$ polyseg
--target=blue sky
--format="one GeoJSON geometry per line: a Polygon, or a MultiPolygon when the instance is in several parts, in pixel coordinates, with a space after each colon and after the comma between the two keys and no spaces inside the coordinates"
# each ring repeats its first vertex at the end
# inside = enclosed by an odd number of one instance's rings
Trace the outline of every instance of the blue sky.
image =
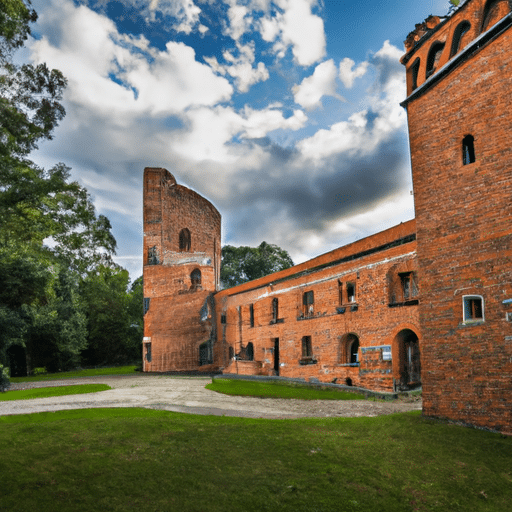
{"type": "Polygon", "coordinates": [[[68,114],[50,142],[43,143],[33,159],[47,167],[61,161],[72,168],[72,176],[88,188],[98,212],[108,215],[118,242],[118,261],[135,278],[142,273],[142,173],[145,166],[166,167],[180,183],[190,187],[211,200],[223,215],[223,244],[258,246],[264,240],[287,249],[297,263],[414,217],[405,111],[398,105],[405,97],[405,72],[399,61],[407,34],[430,14],[445,15],[449,8],[448,0],[417,1],[289,0],[32,0],[40,19],[33,28],[33,37],[21,57],[60,69],[69,80],[63,103],[68,114]]]}

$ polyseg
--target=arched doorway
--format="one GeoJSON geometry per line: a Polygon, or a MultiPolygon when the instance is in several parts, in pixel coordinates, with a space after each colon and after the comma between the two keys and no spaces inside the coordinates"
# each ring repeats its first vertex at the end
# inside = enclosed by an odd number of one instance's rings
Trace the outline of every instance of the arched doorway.
{"type": "Polygon", "coordinates": [[[399,387],[403,390],[413,389],[421,386],[421,371],[420,350],[418,337],[415,332],[409,329],[404,329],[398,333],[395,339],[396,343],[395,346],[398,347],[399,361],[399,387]]]}

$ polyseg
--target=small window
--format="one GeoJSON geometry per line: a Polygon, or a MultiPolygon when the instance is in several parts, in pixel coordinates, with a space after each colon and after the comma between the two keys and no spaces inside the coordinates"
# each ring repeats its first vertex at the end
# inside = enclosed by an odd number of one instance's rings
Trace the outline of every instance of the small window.
{"type": "Polygon", "coordinates": [[[254,327],[254,305],[252,304],[251,303],[249,307],[250,321],[250,327],[254,327]]]}
{"type": "Polygon", "coordinates": [[[252,342],[249,342],[246,349],[246,354],[247,360],[252,361],[254,360],[254,346],[252,342]]]}
{"type": "Polygon", "coordinates": [[[483,298],[480,296],[463,296],[463,319],[464,323],[468,323],[475,322],[484,321],[484,307],[483,298]]]}
{"type": "Polygon", "coordinates": [[[221,319],[221,324],[225,324],[227,323],[226,319],[226,315],[224,312],[222,315],[221,313],[220,321],[221,319]]]}
{"type": "Polygon", "coordinates": [[[418,86],[418,80],[420,64],[420,60],[418,57],[411,66],[411,71],[412,82],[411,86],[412,90],[415,90],[418,86]]]}
{"type": "Polygon", "coordinates": [[[190,290],[198,290],[202,289],[201,284],[201,278],[202,280],[201,271],[198,269],[194,269],[190,275],[191,283],[190,290]]]}
{"type": "Polygon", "coordinates": [[[417,296],[418,292],[417,286],[415,281],[415,277],[413,272],[403,273],[399,274],[401,282],[403,299],[404,301],[408,301],[413,297],[417,296]]]}
{"type": "Polygon", "coordinates": [[[156,265],[159,263],[158,259],[158,255],[156,246],[155,246],[148,248],[148,257],[147,264],[150,265],[156,265]]]}
{"type": "Polygon", "coordinates": [[[355,283],[351,282],[347,282],[347,301],[351,303],[356,301],[356,287],[355,283]]]}
{"type": "Polygon", "coordinates": [[[304,316],[312,316],[314,313],[314,292],[312,291],[308,291],[303,294],[303,312],[304,316]]]}
{"type": "Polygon", "coordinates": [[[179,250],[182,251],[190,251],[191,249],[191,236],[190,231],[186,228],[185,228],[180,231],[179,236],[179,250]]]}
{"type": "Polygon", "coordinates": [[[231,345],[230,347],[229,345],[228,356],[230,360],[234,358],[235,354],[234,349],[231,345]]]}
{"type": "Polygon", "coordinates": [[[450,57],[454,56],[456,54],[460,51],[462,47],[461,43],[464,35],[468,32],[471,26],[468,21],[462,21],[456,28],[453,36],[450,57]]]}
{"type": "Polygon", "coordinates": [[[464,137],[462,144],[463,158],[463,165],[467,165],[475,162],[474,138],[471,134],[464,137]]]}
{"type": "Polygon", "coordinates": [[[311,336],[306,336],[302,337],[302,357],[305,358],[310,358],[313,356],[312,347],[311,336]]]}
{"type": "Polygon", "coordinates": [[[357,338],[351,342],[349,348],[350,365],[351,364],[358,364],[359,362],[359,353],[358,355],[359,347],[359,341],[357,338]]]}
{"type": "Polygon", "coordinates": [[[144,298],[143,301],[143,315],[144,315],[148,312],[150,305],[150,298],[144,298]]]}
{"type": "Polygon", "coordinates": [[[434,73],[438,66],[445,44],[440,42],[434,42],[431,47],[428,55],[426,73],[426,78],[428,78],[434,73]]]}
{"type": "Polygon", "coordinates": [[[151,343],[146,343],[144,344],[145,348],[145,359],[147,362],[151,362],[152,358],[151,347],[151,343]]]}
{"type": "Polygon", "coordinates": [[[275,324],[278,320],[279,308],[279,303],[278,298],[274,298],[272,301],[272,320],[275,324]]]}
{"type": "Polygon", "coordinates": [[[343,284],[339,279],[338,282],[338,290],[339,304],[340,306],[343,305],[343,284]]]}

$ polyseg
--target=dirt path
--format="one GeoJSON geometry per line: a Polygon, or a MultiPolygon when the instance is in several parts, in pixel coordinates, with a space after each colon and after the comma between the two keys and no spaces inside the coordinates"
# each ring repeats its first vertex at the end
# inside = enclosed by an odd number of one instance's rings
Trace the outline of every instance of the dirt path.
{"type": "Polygon", "coordinates": [[[24,414],[38,412],[86,408],[117,407],[139,407],[197,414],[263,418],[339,417],[376,416],[421,409],[421,400],[405,401],[401,400],[380,402],[365,400],[338,401],[326,400],[310,401],[227,396],[208,390],[204,387],[212,379],[200,377],[181,378],[166,376],[138,375],[136,376],[108,376],[17,384],[10,389],[25,389],[35,387],[41,387],[91,383],[102,383],[112,386],[111,390],[89,394],[0,402],[0,415],[24,414]]]}

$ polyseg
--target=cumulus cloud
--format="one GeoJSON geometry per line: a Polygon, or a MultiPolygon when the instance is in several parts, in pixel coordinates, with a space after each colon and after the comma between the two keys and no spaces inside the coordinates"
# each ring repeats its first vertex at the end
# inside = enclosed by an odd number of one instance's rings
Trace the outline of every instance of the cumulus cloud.
{"type": "Polygon", "coordinates": [[[369,62],[364,62],[362,63],[354,69],[352,69],[355,63],[352,59],[348,58],[344,58],[340,63],[339,68],[339,77],[347,89],[353,88],[352,87],[355,79],[364,76],[367,70],[369,62]]]}
{"type": "Polygon", "coordinates": [[[321,106],[321,98],[324,96],[331,96],[343,101],[345,100],[336,92],[336,79],[337,71],[333,60],[331,59],[318,65],[311,76],[305,78],[300,85],[296,85],[293,89],[295,102],[307,109],[312,109],[321,106]]]}
{"type": "Polygon", "coordinates": [[[263,39],[268,42],[274,42],[274,50],[278,56],[284,57],[287,48],[291,47],[293,55],[297,63],[302,66],[309,66],[324,58],[326,45],[323,20],[312,12],[312,7],[317,4],[317,0],[276,0],[276,4],[280,10],[275,14],[266,14],[260,22],[260,32],[263,39]]]}

